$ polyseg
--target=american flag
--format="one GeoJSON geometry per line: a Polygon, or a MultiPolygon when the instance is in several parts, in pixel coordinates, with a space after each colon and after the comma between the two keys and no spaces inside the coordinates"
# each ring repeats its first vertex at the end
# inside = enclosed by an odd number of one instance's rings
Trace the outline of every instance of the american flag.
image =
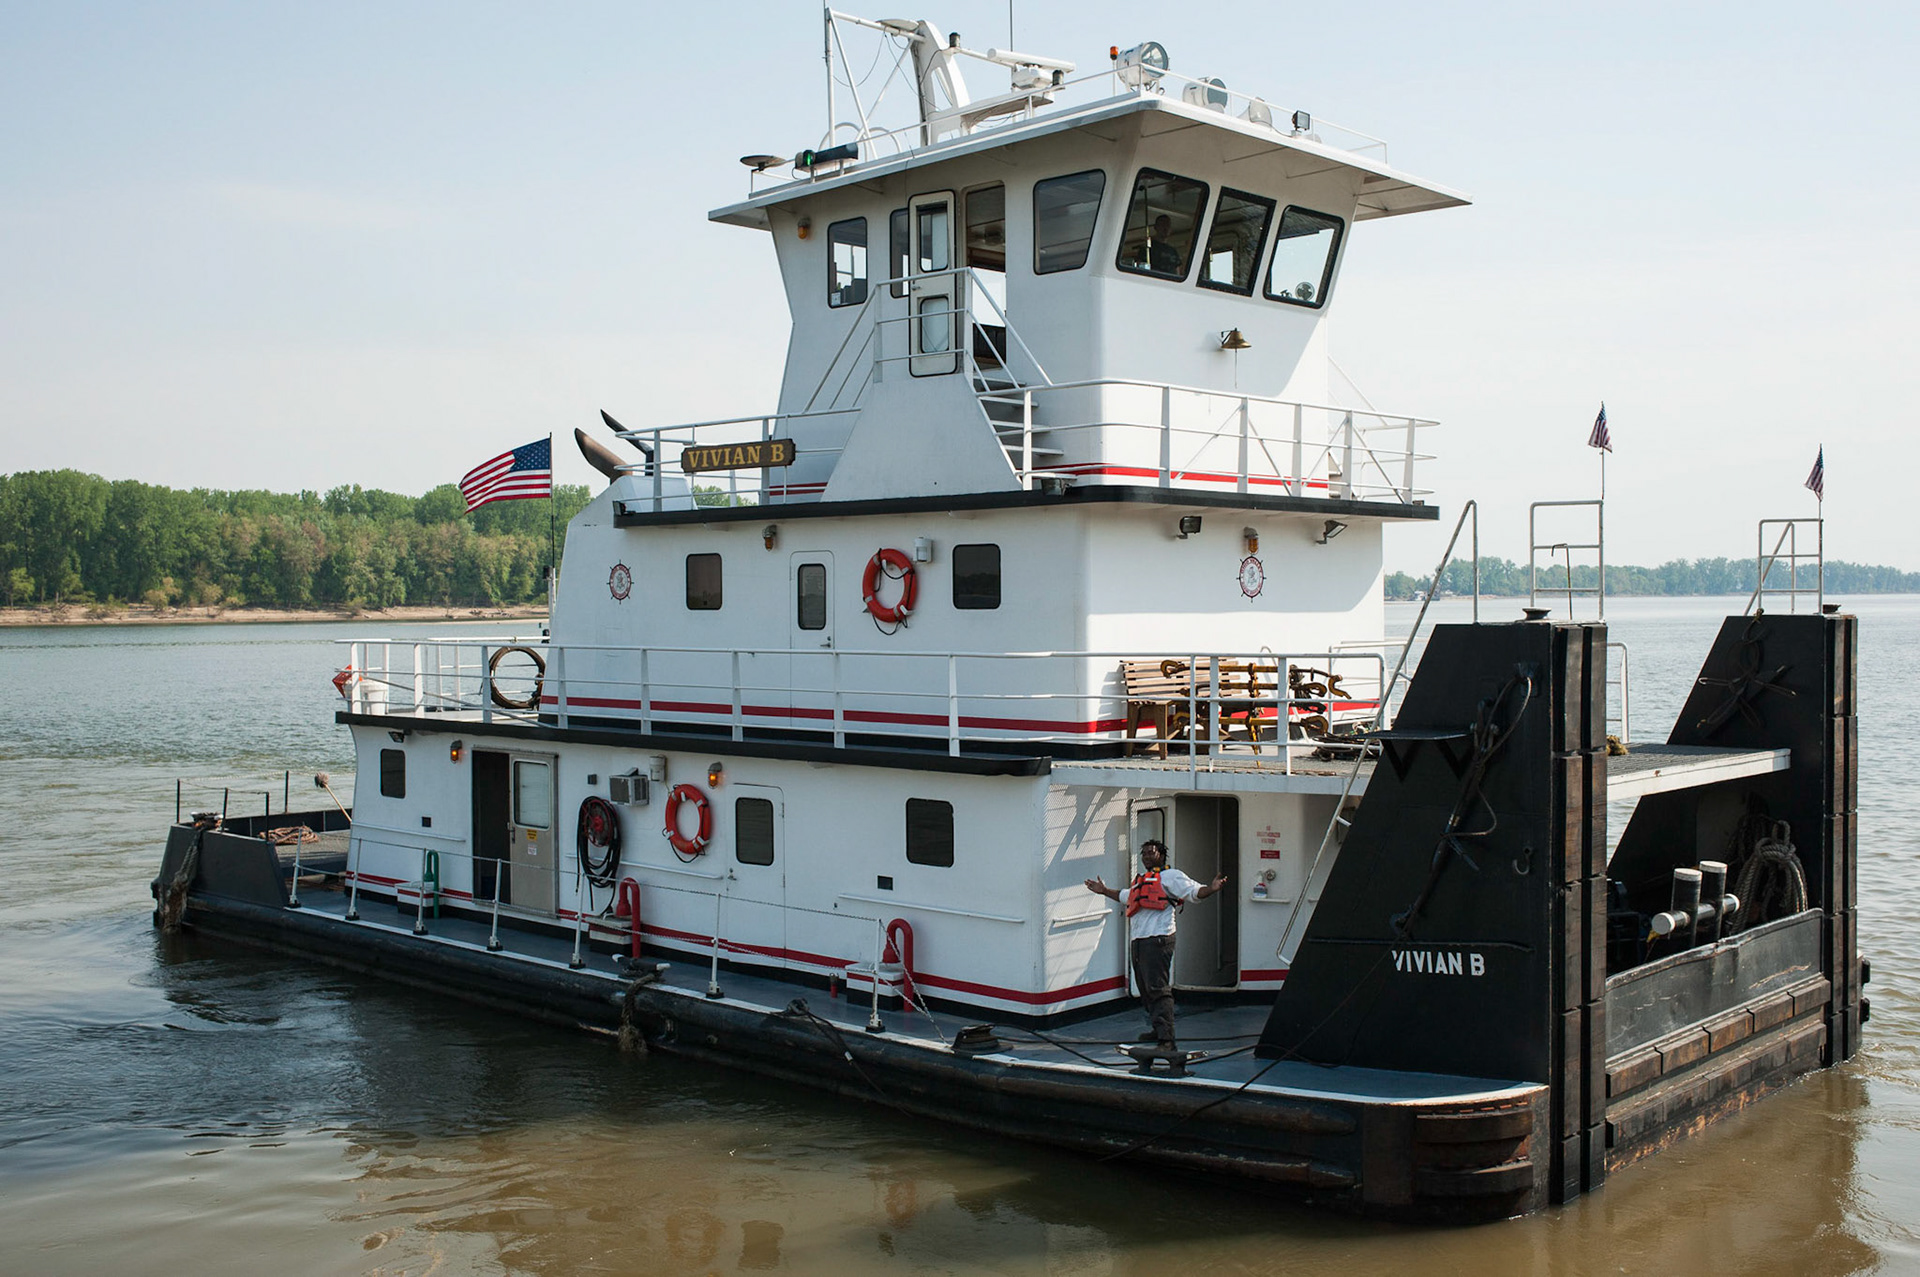
{"type": "Polygon", "coordinates": [[[1588,446],[1610,452],[1611,446],[1604,403],[1602,403],[1588,440],[1588,446]]]}
{"type": "Polygon", "coordinates": [[[1824,501],[1824,447],[1822,446],[1817,455],[1816,461],[1804,484],[1806,488],[1814,492],[1817,499],[1824,501]]]}
{"type": "Polygon", "coordinates": [[[493,458],[474,468],[459,483],[469,513],[490,502],[500,500],[547,498],[552,496],[551,439],[547,438],[534,441],[493,458]]]}

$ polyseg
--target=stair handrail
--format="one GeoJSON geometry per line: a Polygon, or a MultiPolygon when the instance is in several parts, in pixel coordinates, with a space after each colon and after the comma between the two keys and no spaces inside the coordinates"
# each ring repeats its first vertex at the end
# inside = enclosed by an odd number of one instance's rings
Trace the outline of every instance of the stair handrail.
{"type": "MultiPolygon", "coordinates": [[[[1382,688],[1376,720],[1377,728],[1385,729],[1390,701],[1402,677],[1409,656],[1431,603],[1436,595],[1460,534],[1470,517],[1472,521],[1473,587],[1473,622],[1478,624],[1479,584],[1477,499],[1470,499],[1465,503],[1397,660],[1393,673],[1382,688]]],[[[1312,888],[1313,882],[1338,827],[1351,824],[1342,815],[1368,755],[1363,747],[1356,752],[1324,834],[1300,886],[1276,946],[1276,957],[1284,958],[1286,944],[1312,888]]]]}

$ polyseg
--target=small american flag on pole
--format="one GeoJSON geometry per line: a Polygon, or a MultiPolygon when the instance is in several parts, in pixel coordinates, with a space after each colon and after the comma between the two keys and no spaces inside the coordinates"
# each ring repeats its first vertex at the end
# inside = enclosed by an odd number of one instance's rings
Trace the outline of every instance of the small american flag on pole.
{"type": "Polygon", "coordinates": [[[1823,501],[1824,497],[1824,447],[1822,446],[1817,455],[1816,461],[1803,486],[1815,493],[1817,499],[1823,501]]]}
{"type": "Polygon", "coordinates": [[[1587,446],[1608,452],[1612,451],[1604,403],[1603,402],[1592,428],[1587,446]]]}
{"type": "Polygon", "coordinates": [[[550,498],[552,494],[551,439],[540,439],[497,456],[474,468],[459,483],[469,513],[488,503],[499,500],[550,498]]]}

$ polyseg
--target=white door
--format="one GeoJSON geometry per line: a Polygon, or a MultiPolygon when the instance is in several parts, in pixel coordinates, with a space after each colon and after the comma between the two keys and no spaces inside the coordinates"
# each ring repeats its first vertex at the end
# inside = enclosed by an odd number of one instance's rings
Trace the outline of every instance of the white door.
{"type": "Polygon", "coordinates": [[[910,202],[911,243],[908,290],[910,371],[917,376],[948,374],[958,371],[964,307],[964,283],[957,271],[955,197],[951,191],[914,197],[910,202]]]}
{"type": "Polygon", "coordinates": [[[834,557],[825,551],[800,551],[789,555],[789,606],[791,662],[792,725],[800,729],[830,731],[832,727],[834,672],[834,557]]]}
{"type": "Polygon", "coordinates": [[[780,788],[749,784],[731,784],[722,792],[728,805],[723,834],[732,845],[725,850],[727,877],[724,928],[725,954],[735,961],[782,967],[787,965],[787,919],[785,905],[785,850],[783,832],[784,804],[780,788]]]}
{"type": "Polygon", "coordinates": [[[548,914],[556,912],[558,894],[557,841],[555,829],[554,757],[514,755],[508,759],[510,853],[507,886],[513,906],[548,914]]]}

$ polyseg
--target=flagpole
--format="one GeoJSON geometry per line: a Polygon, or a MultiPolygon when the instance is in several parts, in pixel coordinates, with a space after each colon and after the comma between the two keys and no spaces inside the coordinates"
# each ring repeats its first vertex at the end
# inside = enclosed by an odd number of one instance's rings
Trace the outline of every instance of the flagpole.
{"type": "Polygon", "coordinates": [[[548,439],[549,445],[549,565],[548,572],[549,616],[551,618],[554,597],[557,584],[557,558],[555,492],[555,484],[551,474],[554,460],[553,447],[554,435],[550,432],[548,439]]]}

